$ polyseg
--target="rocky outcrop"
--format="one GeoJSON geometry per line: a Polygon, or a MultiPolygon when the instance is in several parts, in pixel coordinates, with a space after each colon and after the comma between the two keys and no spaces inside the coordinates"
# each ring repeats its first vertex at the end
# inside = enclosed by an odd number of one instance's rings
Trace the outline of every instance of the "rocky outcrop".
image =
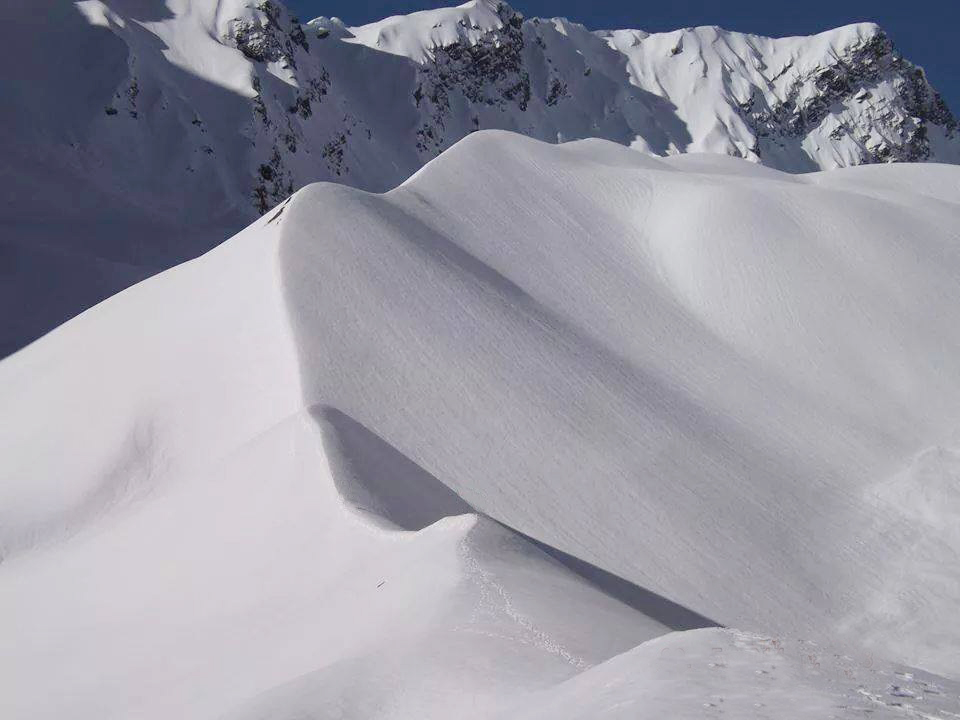
{"type": "Polygon", "coordinates": [[[950,138],[957,138],[958,123],[940,96],[930,85],[922,69],[903,58],[885,33],[879,32],[871,37],[846,49],[844,54],[831,57],[828,62],[793,78],[783,100],[772,105],[766,102],[762,93],[755,93],[740,108],[745,119],[759,139],[808,136],[837,108],[844,108],[844,117],[830,133],[830,138],[838,141],[848,137],[862,147],[861,162],[868,163],[896,161],[911,162],[930,160],[931,149],[928,140],[928,129],[936,125],[950,138]],[[870,102],[878,85],[884,83],[893,91],[893,96],[878,105],[870,102]],[[871,143],[874,135],[879,136],[877,142],[871,143]]]}
{"type": "Polygon", "coordinates": [[[257,4],[252,18],[246,19],[237,18],[233,20],[231,34],[227,36],[226,40],[233,43],[247,58],[257,62],[271,62],[282,61],[295,68],[295,48],[299,47],[308,52],[309,48],[304,30],[296,18],[288,18],[286,11],[282,6],[272,0],[263,0],[257,4]]]}
{"type": "MultiPolygon", "coordinates": [[[[526,110],[531,98],[530,79],[523,62],[524,37],[522,16],[504,3],[496,6],[496,14],[500,21],[500,27],[484,33],[474,42],[462,40],[432,48],[429,59],[417,69],[417,86],[412,97],[427,118],[417,130],[417,150],[423,153],[440,152],[445,146],[445,119],[451,112],[450,95],[455,92],[460,94],[471,104],[496,107],[502,110],[508,105],[512,105],[522,112],[526,110]]],[[[466,18],[457,21],[464,28],[468,27],[466,18]]],[[[467,29],[480,30],[480,26],[472,25],[467,29]]]]}

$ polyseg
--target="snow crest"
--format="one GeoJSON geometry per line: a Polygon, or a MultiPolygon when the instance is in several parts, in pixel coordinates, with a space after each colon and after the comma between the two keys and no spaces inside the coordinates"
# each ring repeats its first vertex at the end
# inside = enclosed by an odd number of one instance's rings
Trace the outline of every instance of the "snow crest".
{"type": "Polygon", "coordinates": [[[750,697],[774,714],[821,714],[894,716],[908,706],[930,718],[960,712],[952,681],[890,663],[902,662],[956,679],[960,591],[955,526],[960,334],[957,329],[959,168],[941,165],[864,167],[797,177],[721,155],[654,158],[599,139],[554,146],[507,132],[476,132],[392,191],[381,196],[335,184],[313,184],[218,248],[117,295],[0,363],[0,689],[3,717],[28,718],[509,717],[635,717],[633,705],[654,716],[750,711],[750,697]],[[741,628],[670,632],[698,624],[741,628]]]}

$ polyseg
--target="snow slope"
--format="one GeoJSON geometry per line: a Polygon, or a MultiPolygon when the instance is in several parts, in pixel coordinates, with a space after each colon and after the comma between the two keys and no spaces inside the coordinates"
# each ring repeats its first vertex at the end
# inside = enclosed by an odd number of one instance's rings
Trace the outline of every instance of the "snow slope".
{"type": "Polygon", "coordinates": [[[504,3],[478,0],[457,7],[426,11],[351,28],[336,19],[318,18],[302,25],[276,0],[10,0],[1,9],[0,40],[7,62],[0,118],[0,250],[4,258],[0,303],[25,308],[0,320],[0,356],[5,356],[88,306],[149,275],[203,253],[306,184],[328,180],[379,193],[393,187],[455,142],[477,129],[502,128],[554,143],[597,136],[657,155],[707,151],[743,157],[781,169],[802,171],[890,161],[960,162],[960,137],[955,119],[919,69],[898,55],[886,34],[872,24],[854,25],[807,38],[769,39],[708,27],[651,35],[637,29],[594,32],[566,20],[525,19],[504,3]]]}
{"type": "Polygon", "coordinates": [[[290,681],[351,717],[439,716],[454,698],[470,693],[473,716],[484,717],[513,690],[542,687],[670,628],[597,590],[509,531],[473,514],[442,519],[470,508],[436,495],[438,481],[345,415],[304,402],[278,265],[281,225],[263,220],[208,255],[132,288],[68,324],[32,348],[3,361],[2,478],[0,482],[0,614],[2,626],[0,713],[5,717],[206,717],[272,700],[290,681]],[[406,693],[404,689],[420,682],[431,692],[406,693]],[[403,496],[391,497],[394,482],[403,482],[403,496]],[[596,624],[579,622],[589,612],[596,624]],[[60,435],[55,453],[47,444],[60,435]]]}
{"type": "Polygon", "coordinates": [[[952,718],[959,685],[924,673],[840,654],[811,641],[800,642],[730,630],[698,630],[685,633],[674,633],[643,644],[525,702],[507,717],[556,719],[589,718],[601,719],[694,718],[729,716],[740,718],[901,718],[952,718]]]}
{"type": "Polygon", "coordinates": [[[0,364],[0,713],[11,718],[525,717],[598,717],[636,701],[654,716],[718,712],[717,695],[744,714],[757,697],[776,716],[816,717],[827,705],[852,718],[863,706],[890,715],[905,697],[929,718],[960,712],[956,684],[889,664],[898,661],[957,679],[960,538],[956,535],[960,339],[954,314],[959,272],[960,169],[946,165],[866,167],[797,177],[732,158],[690,155],[660,161],[599,139],[554,146],[506,132],[474,133],[389,194],[376,195],[334,184],[311,185],[217,249],[114,296],[0,364]],[[656,666],[664,647],[695,659],[690,665],[656,666]],[[788,648],[768,679],[762,646],[788,648]],[[809,642],[822,649],[819,670],[803,663],[809,642]],[[666,634],[720,623],[744,630],[666,634]],[[723,647],[723,668],[706,656],[723,647]]]}

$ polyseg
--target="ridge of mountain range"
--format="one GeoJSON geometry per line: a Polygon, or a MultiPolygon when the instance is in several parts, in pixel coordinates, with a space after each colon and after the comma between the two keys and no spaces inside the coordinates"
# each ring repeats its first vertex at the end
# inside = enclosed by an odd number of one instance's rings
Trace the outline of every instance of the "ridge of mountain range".
{"type": "Polygon", "coordinates": [[[0,40],[23,71],[11,74],[0,118],[0,149],[7,161],[0,175],[6,191],[0,210],[5,266],[0,301],[23,309],[0,326],[0,356],[7,355],[68,318],[136,281],[206,251],[311,181],[328,180],[379,193],[395,186],[456,141],[477,129],[506,129],[552,143],[597,136],[658,156],[702,151],[732,155],[793,172],[893,161],[960,162],[960,132],[957,121],[920,69],[899,55],[888,36],[874,24],[856,24],[808,37],[773,39],[702,26],[653,35],[639,30],[591,31],[566,19],[526,19],[502,1],[474,0],[462,6],[419,12],[357,27],[326,17],[300,23],[278,0],[82,0],[74,4],[14,0],[0,29],[0,40]]]}

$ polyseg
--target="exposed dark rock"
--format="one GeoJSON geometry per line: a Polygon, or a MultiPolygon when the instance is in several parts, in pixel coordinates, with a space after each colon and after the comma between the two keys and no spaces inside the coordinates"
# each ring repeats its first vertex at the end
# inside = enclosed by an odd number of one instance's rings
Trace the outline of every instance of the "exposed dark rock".
{"type": "Polygon", "coordinates": [[[346,133],[340,133],[325,144],[321,150],[321,154],[325,159],[330,170],[339,176],[348,170],[344,164],[344,153],[347,143],[347,137],[346,133]]]}
{"type": "Polygon", "coordinates": [[[306,84],[306,89],[301,91],[296,97],[292,106],[289,107],[289,112],[299,114],[302,118],[306,119],[312,116],[312,103],[317,102],[321,102],[323,97],[327,95],[330,84],[330,76],[325,67],[321,67],[320,73],[317,77],[309,79],[306,84]]]}
{"type": "MultiPolygon", "coordinates": [[[[863,138],[857,138],[862,148],[862,162],[917,161],[929,159],[930,150],[927,138],[929,124],[940,126],[951,136],[957,132],[957,122],[939,95],[928,83],[922,70],[913,65],[899,54],[886,34],[879,32],[863,42],[850,48],[831,63],[817,68],[809,74],[795,76],[785,99],[771,107],[764,101],[761,93],[757,92],[746,102],[739,105],[742,115],[758,138],[803,137],[820,125],[835,107],[853,103],[861,104],[873,97],[870,88],[890,77],[907,116],[897,119],[892,114],[879,118],[903,139],[895,147],[883,141],[873,148],[865,146],[863,138]],[[806,102],[800,99],[811,84],[815,92],[806,102]]],[[[830,139],[840,140],[854,131],[847,125],[842,123],[830,132],[830,139]]],[[[777,77],[792,71],[791,63],[777,77]]]]}
{"type": "Polygon", "coordinates": [[[430,119],[417,132],[418,140],[417,147],[422,152],[440,149],[445,145],[444,119],[450,112],[450,91],[461,93],[470,103],[497,107],[512,103],[525,112],[531,97],[529,74],[524,70],[522,51],[524,47],[523,17],[504,3],[496,8],[502,27],[484,33],[475,43],[457,42],[434,48],[432,58],[419,69],[420,80],[413,96],[418,108],[426,98],[430,104],[430,119]]]}
{"type": "Polygon", "coordinates": [[[555,106],[561,98],[568,97],[567,85],[558,78],[554,77],[551,83],[547,97],[545,99],[545,104],[548,106],[555,106]]]}
{"type": "Polygon", "coordinates": [[[267,162],[260,164],[257,169],[258,175],[258,181],[253,190],[254,205],[261,215],[265,213],[272,207],[293,193],[294,189],[289,173],[283,165],[282,157],[278,148],[274,146],[267,162]]]}
{"type": "Polygon", "coordinates": [[[283,61],[285,65],[291,68],[296,68],[295,46],[300,46],[305,52],[309,50],[304,30],[295,18],[287,18],[284,10],[278,4],[268,0],[264,0],[255,7],[260,13],[251,20],[237,19],[233,20],[232,39],[237,48],[247,57],[257,62],[270,62],[283,61]]]}
{"type": "Polygon", "coordinates": [[[265,127],[270,127],[272,123],[265,103],[262,94],[262,84],[259,77],[253,76],[252,85],[256,93],[252,101],[254,114],[259,118],[265,127]]]}

